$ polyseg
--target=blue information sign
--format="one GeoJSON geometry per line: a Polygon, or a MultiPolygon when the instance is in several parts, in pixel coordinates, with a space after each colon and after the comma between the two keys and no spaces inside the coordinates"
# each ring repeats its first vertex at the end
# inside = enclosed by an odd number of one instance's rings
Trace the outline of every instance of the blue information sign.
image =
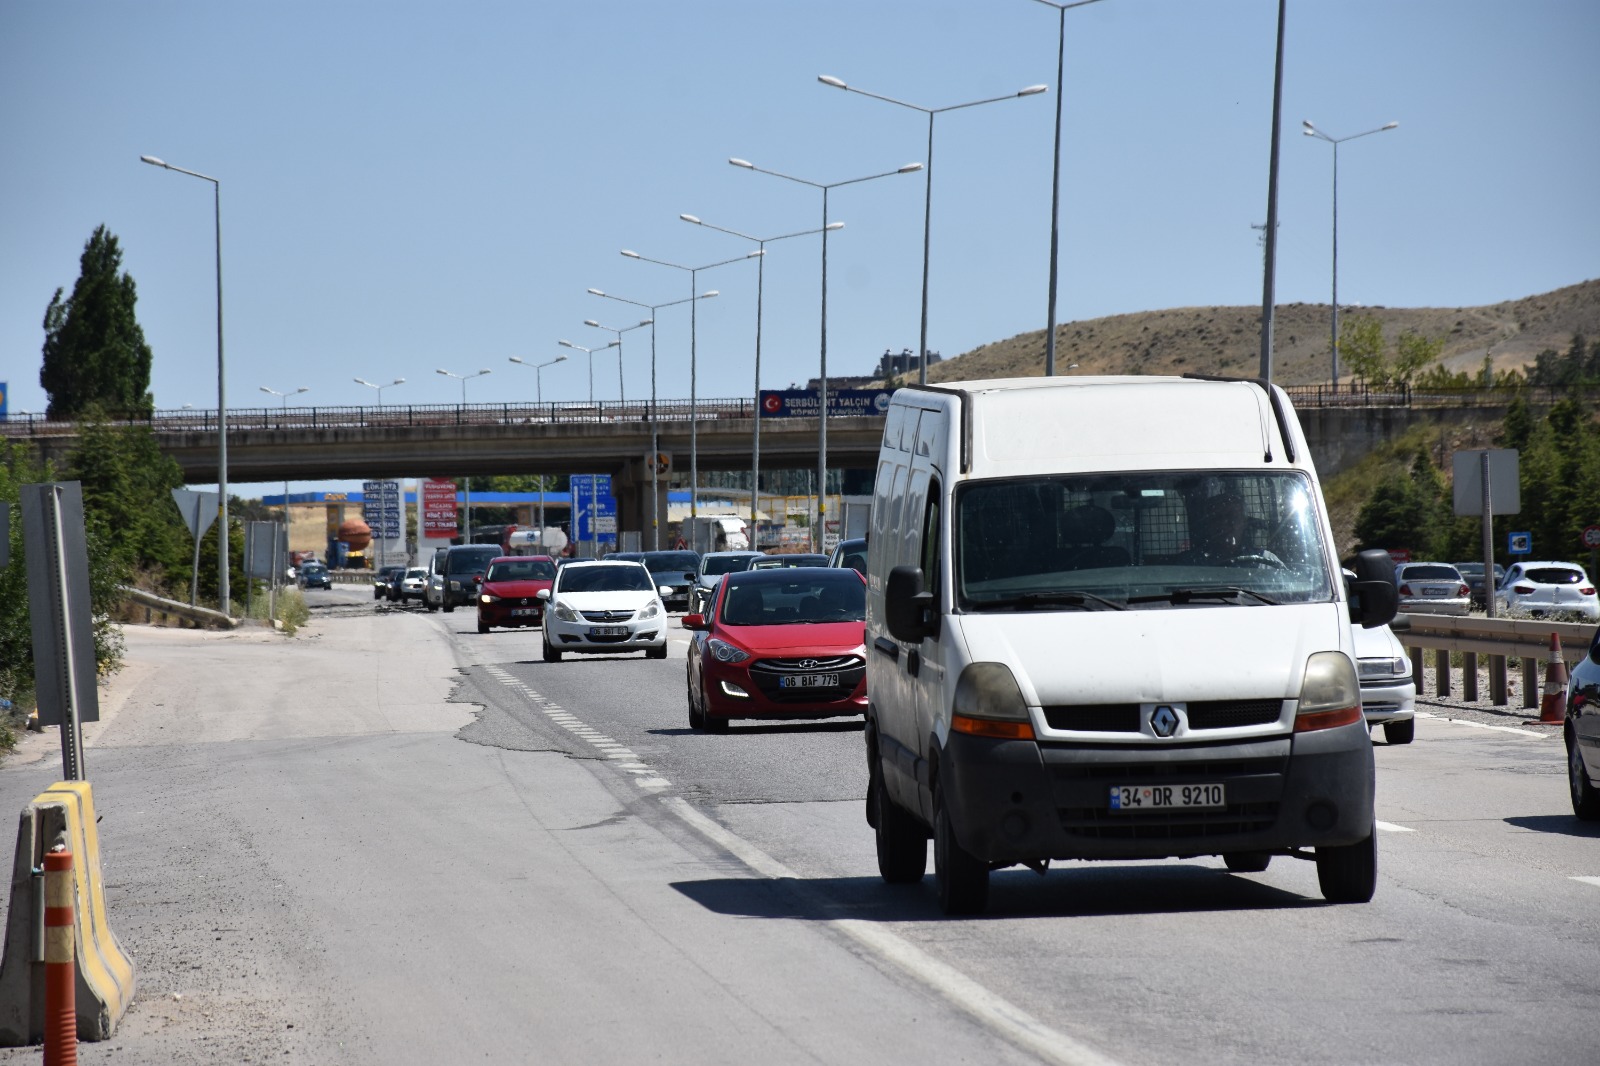
{"type": "Polygon", "coordinates": [[[572,540],[579,544],[593,544],[614,547],[616,540],[616,502],[611,493],[611,475],[591,475],[573,474],[569,478],[573,509],[572,540]]]}

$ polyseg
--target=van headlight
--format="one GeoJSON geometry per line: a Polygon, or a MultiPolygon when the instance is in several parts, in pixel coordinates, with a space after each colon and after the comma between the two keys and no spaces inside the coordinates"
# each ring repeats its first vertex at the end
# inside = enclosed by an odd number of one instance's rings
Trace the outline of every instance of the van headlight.
{"type": "Polygon", "coordinates": [[[960,674],[953,701],[951,730],[972,735],[1005,739],[1035,739],[1028,708],[1014,676],[1005,664],[991,662],[969,664],[960,674]]]}
{"type": "Polygon", "coordinates": [[[1349,657],[1341,652],[1326,651],[1315,653],[1308,659],[1294,726],[1296,733],[1334,727],[1363,721],[1359,685],[1354,667],[1349,657]]]}

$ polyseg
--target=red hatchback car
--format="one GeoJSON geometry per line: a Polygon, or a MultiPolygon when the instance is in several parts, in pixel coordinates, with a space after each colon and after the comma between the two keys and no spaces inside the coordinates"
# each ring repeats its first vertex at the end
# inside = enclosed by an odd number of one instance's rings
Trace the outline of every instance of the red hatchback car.
{"type": "Polygon", "coordinates": [[[556,561],[548,556],[509,556],[492,559],[476,596],[478,613],[478,633],[488,633],[492,627],[541,626],[544,607],[537,595],[540,590],[551,589],[556,573],[556,561]]]}
{"type": "Polygon", "coordinates": [[[690,727],[722,733],[733,719],[805,719],[863,715],[867,705],[864,637],[865,582],[854,569],[817,567],[756,570],[726,574],[719,584],[706,614],[685,615],[682,626],[695,633],[688,652],[687,683],[690,727]]]}

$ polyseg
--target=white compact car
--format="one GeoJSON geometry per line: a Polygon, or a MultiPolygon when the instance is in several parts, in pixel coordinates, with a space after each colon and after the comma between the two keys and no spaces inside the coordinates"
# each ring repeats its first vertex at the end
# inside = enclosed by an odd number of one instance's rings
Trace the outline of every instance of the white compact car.
{"type": "Polygon", "coordinates": [[[667,614],[662,599],[671,590],[658,586],[643,563],[627,561],[575,562],[558,568],[552,588],[536,593],[546,604],[543,631],[543,657],[546,662],[559,662],[565,652],[610,653],[644,650],[648,658],[665,659],[667,614]]]}
{"type": "Polygon", "coordinates": [[[1410,744],[1414,738],[1416,689],[1412,674],[1412,665],[1405,648],[1387,625],[1368,629],[1356,625],[1351,627],[1355,642],[1362,711],[1368,727],[1382,725],[1386,742],[1390,744],[1410,744]]]}
{"type": "Polygon", "coordinates": [[[1580,565],[1565,562],[1540,561],[1516,563],[1509,567],[1495,594],[1501,611],[1510,614],[1526,614],[1533,617],[1570,612],[1590,621],[1600,621],[1600,603],[1595,584],[1580,565]]]}

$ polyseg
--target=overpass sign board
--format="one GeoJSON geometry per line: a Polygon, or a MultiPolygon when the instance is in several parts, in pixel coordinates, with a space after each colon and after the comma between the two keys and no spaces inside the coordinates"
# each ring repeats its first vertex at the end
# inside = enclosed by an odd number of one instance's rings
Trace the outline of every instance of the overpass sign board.
{"type": "MultiPolygon", "coordinates": [[[[884,389],[843,389],[828,391],[828,413],[830,417],[851,416],[881,416],[887,413],[892,390],[884,389]]],[[[819,403],[817,390],[791,390],[762,390],[759,395],[759,411],[762,418],[817,417],[819,403]]]]}

